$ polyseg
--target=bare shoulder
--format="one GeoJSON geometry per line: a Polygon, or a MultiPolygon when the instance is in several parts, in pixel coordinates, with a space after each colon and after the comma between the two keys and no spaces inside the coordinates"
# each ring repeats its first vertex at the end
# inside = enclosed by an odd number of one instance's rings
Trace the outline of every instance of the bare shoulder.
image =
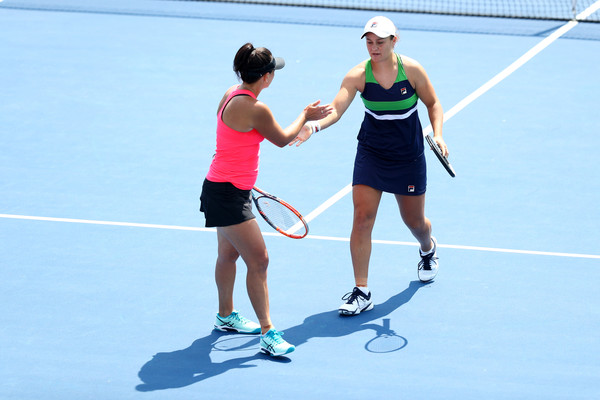
{"type": "Polygon", "coordinates": [[[364,61],[355,66],[347,73],[346,77],[352,79],[357,79],[364,78],[365,74],[366,66],[368,60],[364,60],[364,61]]]}
{"type": "Polygon", "coordinates": [[[343,85],[345,86],[349,86],[353,88],[362,92],[365,82],[365,77],[366,65],[368,60],[365,60],[352,68],[346,75],[344,78],[343,85]]]}
{"type": "Polygon", "coordinates": [[[429,79],[425,70],[423,66],[416,60],[407,56],[401,55],[403,65],[406,75],[412,86],[418,89],[420,87],[424,84],[428,82],[429,79]]]}
{"type": "Polygon", "coordinates": [[[259,100],[254,99],[245,96],[243,97],[247,97],[244,101],[247,101],[246,105],[251,113],[255,122],[254,127],[256,127],[262,121],[269,121],[273,119],[272,113],[270,109],[266,104],[259,100]]]}
{"type": "Polygon", "coordinates": [[[404,69],[410,71],[422,71],[423,69],[422,65],[416,60],[410,57],[404,55],[400,55],[404,69]]]}
{"type": "Polygon", "coordinates": [[[258,112],[263,113],[271,110],[269,108],[266,104],[259,100],[250,98],[246,98],[245,100],[251,102],[248,104],[250,104],[255,112],[258,112]]]}

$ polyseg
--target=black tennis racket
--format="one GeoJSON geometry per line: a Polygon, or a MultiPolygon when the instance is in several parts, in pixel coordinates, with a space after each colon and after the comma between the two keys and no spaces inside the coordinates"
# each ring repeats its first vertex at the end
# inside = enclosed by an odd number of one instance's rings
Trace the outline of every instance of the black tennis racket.
{"type": "Polygon", "coordinates": [[[254,202],[259,213],[271,227],[283,235],[291,238],[298,239],[304,238],[308,233],[308,225],[301,214],[293,207],[284,201],[256,187],[253,187],[252,196],[254,202]]]}
{"type": "Polygon", "coordinates": [[[438,159],[442,164],[451,177],[455,177],[456,174],[452,166],[446,157],[442,154],[441,150],[437,144],[430,135],[426,134],[425,137],[427,141],[434,153],[438,159]]]}

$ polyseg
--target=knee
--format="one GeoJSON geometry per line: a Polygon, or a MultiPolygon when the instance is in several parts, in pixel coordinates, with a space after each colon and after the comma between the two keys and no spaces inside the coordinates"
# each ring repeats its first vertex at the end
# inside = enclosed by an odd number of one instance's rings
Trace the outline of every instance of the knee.
{"type": "Polygon", "coordinates": [[[227,252],[221,251],[218,253],[218,257],[217,262],[220,264],[235,264],[239,257],[239,253],[237,251],[233,251],[227,252]]]}
{"type": "Polygon", "coordinates": [[[264,254],[261,255],[261,257],[259,257],[258,262],[259,265],[261,270],[265,270],[268,268],[269,262],[269,256],[266,250],[265,250],[264,254]]]}
{"type": "Polygon", "coordinates": [[[423,217],[415,216],[409,216],[403,218],[405,224],[411,231],[415,231],[422,230],[427,228],[427,219],[423,217]]]}
{"type": "Polygon", "coordinates": [[[354,214],[353,229],[361,231],[370,231],[373,227],[376,217],[376,213],[369,212],[356,208],[354,214]]]}
{"type": "Polygon", "coordinates": [[[247,263],[248,269],[250,272],[261,273],[266,273],[269,263],[269,256],[266,250],[264,251],[265,252],[255,256],[252,260],[247,263]]]}

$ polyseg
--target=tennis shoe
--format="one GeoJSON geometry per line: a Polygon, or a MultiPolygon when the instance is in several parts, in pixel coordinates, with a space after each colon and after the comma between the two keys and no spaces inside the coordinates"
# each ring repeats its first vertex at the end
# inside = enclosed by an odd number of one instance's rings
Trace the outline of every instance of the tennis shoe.
{"type": "Polygon", "coordinates": [[[366,295],[357,287],[355,287],[352,292],[345,294],[341,299],[347,301],[339,307],[339,315],[357,315],[362,312],[371,310],[373,307],[371,296],[371,291],[366,295]]]}
{"type": "Polygon", "coordinates": [[[437,246],[436,239],[432,236],[433,250],[429,253],[423,256],[423,252],[419,249],[421,260],[418,264],[418,277],[421,282],[429,282],[433,280],[436,276],[438,272],[439,264],[438,257],[436,256],[437,246]]]}
{"type": "Polygon", "coordinates": [[[252,334],[256,334],[260,333],[260,325],[241,316],[238,312],[234,310],[229,316],[223,317],[218,314],[216,316],[216,320],[214,325],[214,329],[221,331],[235,332],[239,333],[252,334]]]}
{"type": "Polygon", "coordinates": [[[295,346],[287,342],[282,338],[283,332],[276,331],[275,329],[271,329],[263,335],[261,333],[260,342],[260,350],[265,353],[272,356],[281,356],[292,352],[295,350],[295,346]]]}

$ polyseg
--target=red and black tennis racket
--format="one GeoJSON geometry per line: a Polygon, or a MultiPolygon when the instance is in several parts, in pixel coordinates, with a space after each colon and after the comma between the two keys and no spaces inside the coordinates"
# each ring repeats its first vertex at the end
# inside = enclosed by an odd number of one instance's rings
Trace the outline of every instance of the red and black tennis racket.
{"type": "Polygon", "coordinates": [[[256,187],[253,187],[252,198],[260,215],[263,217],[268,224],[281,234],[291,238],[298,239],[304,238],[308,233],[308,225],[301,214],[293,207],[284,201],[256,187]]]}
{"type": "Polygon", "coordinates": [[[426,134],[425,137],[427,141],[434,153],[438,159],[442,164],[451,177],[455,177],[456,174],[452,166],[446,157],[442,154],[441,150],[437,144],[430,135],[426,134]]]}

